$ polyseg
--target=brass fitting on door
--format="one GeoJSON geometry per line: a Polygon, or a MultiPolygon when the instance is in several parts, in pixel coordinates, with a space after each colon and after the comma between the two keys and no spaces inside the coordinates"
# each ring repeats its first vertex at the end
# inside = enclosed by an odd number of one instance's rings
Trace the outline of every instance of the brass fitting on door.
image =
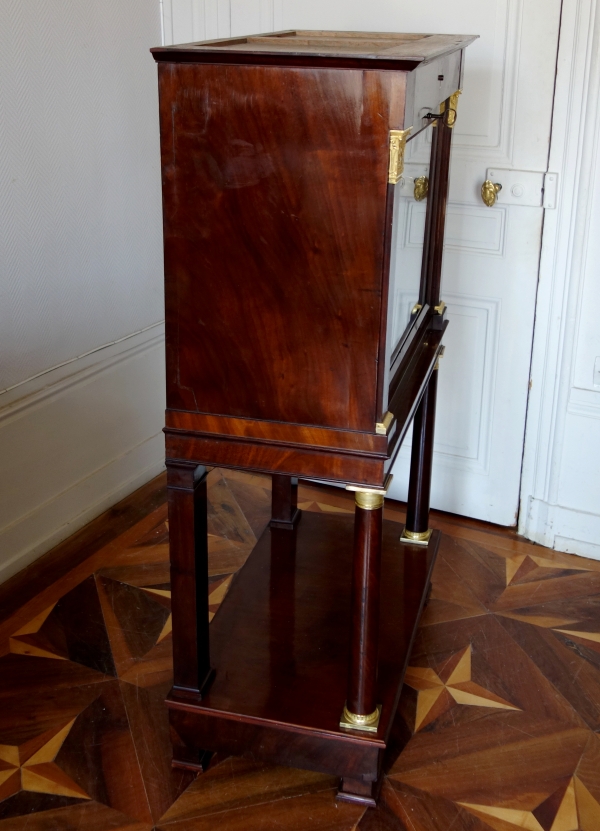
{"type": "Polygon", "coordinates": [[[429,179],[425,175],[414,180],[414,197],[416,201],[423,201],[427,197],[429,188],[429,179]]]}
{"type": "Polygon", "coordinates": [[[489,180],[486,180],[481,187],[481,196],[486,206],[493,207],[496,202],[498,193],[502,190],[502,185],[498,183],[494,183],[489,180]]]}

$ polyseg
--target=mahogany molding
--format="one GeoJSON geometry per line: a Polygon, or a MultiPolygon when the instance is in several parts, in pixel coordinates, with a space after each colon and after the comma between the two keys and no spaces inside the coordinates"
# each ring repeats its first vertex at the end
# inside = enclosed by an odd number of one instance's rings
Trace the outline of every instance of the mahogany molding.
{"type": "Polygon", "coordinates": [[[292,445],[307,445],[326,448],[337,448],[341,451],[380,454],[386,455],[387,450],[387,437],[372,433],[344,430],[281,422],[200,413],[171,409],[166,410],[166,428],[170,430],[179,430],[201,434],[227,436],[292,445]]]}

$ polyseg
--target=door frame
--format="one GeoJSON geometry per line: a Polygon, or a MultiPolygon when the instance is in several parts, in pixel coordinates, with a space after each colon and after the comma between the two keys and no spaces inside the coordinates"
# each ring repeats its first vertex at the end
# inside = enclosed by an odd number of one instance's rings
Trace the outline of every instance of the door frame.
{"type": "Polygon", "coordinates": [[[589,171],[598,155],[600,138],[600,14],[598,0],[563,0],[549,161],[549,170],[559,173],[558,209],[545,211],[540,266],[522,473],[518,532],[545,546],[554,547],[555,541],[561,463],[575,354],[579,303],[589,231],[592,190],[588,187],[589,171]]]}

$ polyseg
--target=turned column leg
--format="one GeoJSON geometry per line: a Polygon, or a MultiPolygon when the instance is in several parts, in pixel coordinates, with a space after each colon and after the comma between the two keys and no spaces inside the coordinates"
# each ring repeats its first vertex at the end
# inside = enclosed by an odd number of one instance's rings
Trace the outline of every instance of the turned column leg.
{"type": "Polygon", "coordinates": [[[286,530],[293,530],[301,516],[301,512],[297,507],[298,478],[283,474],[272,474],[272,516],[269,527],[286,530]]]}
{"type": "Polygon", "coordinates": [[[408,501],[406,524],[401,539],[412,544],[427,545],[432,533],[429,523],[431,477],[433,453],[436,402],[438,374],[437,367],[432,374],[414,418],[408,501]]]}
{"type": "Polygon", "coordinates": [[[351,609],[350,658],[347,699],[340,722],[340,727],[377,732],[381,709],[376,700],[377,683],[378,643],[382,526],[384,498],[387,489],[362,489],[351,487],[355,492],[355,525],[351,609]]]}
{"type": "Polygon", "coordinates": [[[352,602],[351,649],[346,713],[360,718],[360,722],[367,723],[377,718],[376,701],[377,661],[382,523],[383,497],[356,493],[352,602]]]}
{"type": "Polygon", "coordinates": [[[174,689],[179,696],[188,694],[196,699],[207,690],[213,675],[210,665],[208,607],[208,550],[207,527],[207,472],[205,467],[183,462],[167,462],[169,532],[171,573],[174,679],[174,689]]]}

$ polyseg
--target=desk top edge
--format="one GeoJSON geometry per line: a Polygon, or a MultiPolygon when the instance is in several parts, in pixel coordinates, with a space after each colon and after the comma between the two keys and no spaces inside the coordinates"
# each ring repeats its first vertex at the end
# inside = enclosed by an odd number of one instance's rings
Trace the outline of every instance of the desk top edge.
{"type": "Polygon", "coordinates": [[[285,31],[157,47],[150,49],[156,61],[219,62],[254,63],[268,57],[270,63],[286,64],[291,59],[325,59],[331,61],[358,61],[375,65],[382,60],[391,67],[402,69],[414,68],[420,64],[464,48],[477,39],[478,35],[452,35],[411,33],[349,32],[314,30],[287,30],[285,31]],[[415,64],[411,68],[404,64],[415,64]]]}

